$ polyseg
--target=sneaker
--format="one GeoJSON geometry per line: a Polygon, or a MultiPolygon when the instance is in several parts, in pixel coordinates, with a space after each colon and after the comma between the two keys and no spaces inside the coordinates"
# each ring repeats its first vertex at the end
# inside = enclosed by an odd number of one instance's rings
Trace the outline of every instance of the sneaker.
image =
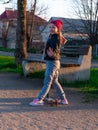
{"type": "Polygon", "coordinates": [[[67,99],[63,99],[65,100],[59,100],[58,102],[59,104],[68,105],[68,103],[67,99]]]}
{"type": "Polygon", "coordinates": [[[37,106],[44,105],[44,102],[43,101],[38,99],[34,99],[33,101],[28,104],[32,106],[37,106]]]}

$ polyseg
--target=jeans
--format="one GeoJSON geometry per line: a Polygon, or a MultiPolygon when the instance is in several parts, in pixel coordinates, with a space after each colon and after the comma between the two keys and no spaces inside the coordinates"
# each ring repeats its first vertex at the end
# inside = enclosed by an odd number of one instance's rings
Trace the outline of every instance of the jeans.
{"type": "Polygon", "coordinates": [[[62,100],[66,98],[65,95],[64,91],[58,80],[58,72],[60,68],[60,61],[58,60],[54,60],[56,61],[46,61],[46,69],[45,73],[44,84],[42,89],[39,94],[37,98],[40,100],[44,100],[44,99],[49,92],[49,91],[51,87],[52,84],[54,88],[55,87],[56,90],[59,95],[60,99],[62,100]]]}

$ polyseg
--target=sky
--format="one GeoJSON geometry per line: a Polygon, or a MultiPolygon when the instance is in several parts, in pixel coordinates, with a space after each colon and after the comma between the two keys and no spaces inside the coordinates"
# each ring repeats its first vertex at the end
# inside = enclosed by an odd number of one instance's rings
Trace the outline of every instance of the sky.
{"type": "MultiPolygon", "coordinates": [[[[48,6],[47,15],[47,19],[50,19],[52,17],[61,17],[72,18],[77,17],[73,15],[72,4],[73,6],[73,0],[39,0],[39,4],[43,5],[48,6]]],[[[14,8],[15,8],[16,4],[13,3],[16,3],[17,0],[12,0],[12,2],[8,4],[5,4],[5,5],[0,2],[0,15],[5,9],[5,7],[14,8]]],[[[30,0],[32,1],[34,0],[30,0]]]]}

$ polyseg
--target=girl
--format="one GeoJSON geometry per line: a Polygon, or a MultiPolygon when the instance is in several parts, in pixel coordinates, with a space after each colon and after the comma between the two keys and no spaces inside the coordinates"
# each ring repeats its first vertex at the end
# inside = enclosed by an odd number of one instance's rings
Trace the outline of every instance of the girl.
{"type": "Polygon", "coordinates": [[[65,95],[64,91],[58,80],[58,72],[60,68],[60,50],[61,44],[64,44],[67,40],[63,37],[61,32],[62,26],[62,21],[60,20],[53,20],[55,21],[51,21],[50,25],[49,23],[50,33],[49,38],[48,38],[45,50],[45,55],[44,59],[46,60],[46,67],[44,83],[43,87],[41,91],[37,97],[31,102],[30,103],[29,105],[35,106],[36,105],[43,105],[44,103],[43,99],[44,100],[47,94],[48,94],[52,84],[56,89],[56,90],[58,93],[60,98],[59,103],[66,105],[68,104],[68,102],[65,95]]]}

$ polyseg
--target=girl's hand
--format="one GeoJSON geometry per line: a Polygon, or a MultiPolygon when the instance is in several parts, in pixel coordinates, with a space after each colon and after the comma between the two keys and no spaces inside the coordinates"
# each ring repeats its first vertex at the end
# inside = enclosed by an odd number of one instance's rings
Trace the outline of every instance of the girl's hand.
{"type": "Polygon", "coordinates": [[[53,50],[50,46],[49,49],[47,51],[48,56],[51,57],[53,56],[53,50]]]}

